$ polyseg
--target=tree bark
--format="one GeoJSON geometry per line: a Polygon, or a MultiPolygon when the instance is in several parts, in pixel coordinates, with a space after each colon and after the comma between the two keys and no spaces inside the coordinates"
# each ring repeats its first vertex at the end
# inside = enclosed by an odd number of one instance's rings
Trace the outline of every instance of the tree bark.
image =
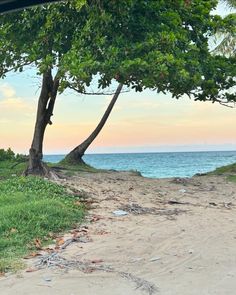
{"type": "Polygon", "coordinates": [[[74,165],[79,164],[84,164],[84,162],[82,158],[85,152],[98,135],[102,129],[106,122],[111,112],[120,93],[124,84],[120,83],[117,88],[115,93],[102,118],[99,123],[95,129],[85,141],[84,141],[70,152],[65,158],[62,162],[74,165]]]}
{"type": "Polygon", "coordinates": [[[54,81],[52,76],[51,69],[43,74],[43,77],[41,91],[38,102],[36,121],[35,126],[33,138],[30,150],[29,151],[29,161],[28,166],[25,172],[26,176],[30,174],[43,176],[48,174],[49,171],[45,164],[44,165],[42,161],[43,155],[43,142],[45,130],[48,124],[52,125],[51,118],[52,114],[53,116],[53,111],[59,85],[59,79],[55,75],[54,81]]]}

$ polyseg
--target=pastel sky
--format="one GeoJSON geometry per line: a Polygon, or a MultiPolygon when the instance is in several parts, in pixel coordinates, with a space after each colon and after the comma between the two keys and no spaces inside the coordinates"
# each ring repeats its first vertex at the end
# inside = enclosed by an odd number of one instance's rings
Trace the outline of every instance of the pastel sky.
{"type": "MultiPolygon", "coordinates": [[[[168,95],[159,94],[149,91],[138,93],[131,92],[121,94],[107,123],[102,131],[90,148],[88,152],[126,152],[200,150],[236,150],[236,109],[224,107],[217,104],[202,102],[195,102],[185,97],[175,101],[168,95]]],[[[17,152],[27,153],[31,143],[40,85],[40,77],[36,76],[32,70],[28,70],[23,73],[10,74],[6,79],[0,81],[0,148],[12,147],[17,152]]],[[[67,152],[87,137],[99,121],[111,98],[110,96],[81,96],[70,90],[58,97],[55,108],[52,126],[47,127],[43,151],[47,154],[67,152]]],[[[218,11],[222,14],[228,13],[223,6],[219,6],[218,11]]]]}

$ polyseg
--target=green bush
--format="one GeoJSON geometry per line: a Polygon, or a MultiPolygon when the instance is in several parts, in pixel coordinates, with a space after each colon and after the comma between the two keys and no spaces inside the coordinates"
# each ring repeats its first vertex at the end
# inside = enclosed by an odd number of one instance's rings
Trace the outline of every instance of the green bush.
{"type": "Polygon", "coordinates": [[[24,161],[26,160],[26,156],[21,154],[15,154],[11,149],[11,148],[6,149],[8,150],[0,149],[0,161],[20,161],[18,162],[24,161]]]}
{"type": "Polygon", "coordinates": [[[15,154],[10,148],[6,149],[8,150],[0,149],[0,161],[10,160],[14,160],[15,158],[15,154]]]}

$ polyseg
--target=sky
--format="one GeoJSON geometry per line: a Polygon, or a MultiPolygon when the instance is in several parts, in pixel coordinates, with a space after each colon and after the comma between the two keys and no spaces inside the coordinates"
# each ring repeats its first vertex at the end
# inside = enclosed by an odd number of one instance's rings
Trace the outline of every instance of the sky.
{"type": "MultiPolygon", "coordinates": [[[[90,153],[135,152],[195,151],[206,150],[236,150],[236,109],[206,102],[195,102],[186,97],[182,97],[178,101],[170,96],[146,90],[141,93],[129,92],[121,94],[104,128],[87,152],[90,153]]],[[[22,73],[12,73],[5,79],[0,81],[0,148],[6,148],[11,147],[14,151],[27,154],[32,140],[38,98],[40,90],[40,78],[30,69],[22,73]]],[[[86,96],[77,94],[71,90],[57,97],[53,119],[53,125],[47,127],[45,136],[44,149],[44,154],[63,154],[68,152],[83,141],[97,125],[112,96],[86,96]]],[[[224,15],[228,13],[224,6],[220,5],[216,12],[224,15]]]]}

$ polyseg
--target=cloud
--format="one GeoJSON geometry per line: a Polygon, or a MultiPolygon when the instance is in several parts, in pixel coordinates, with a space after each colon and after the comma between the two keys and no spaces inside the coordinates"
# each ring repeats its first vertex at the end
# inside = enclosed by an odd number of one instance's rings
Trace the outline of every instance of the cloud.
{"type": "Polygon", "coordinates": [[[0,85],[0,92],[2,95],[4,99],[6,99],[10,98],[15,97],[16,93],[14,89],[7,83],[4,83],[0,85]]]}
{"type": "Polygon", "coordinates": [[[0,99],[1,119],[0,123],[2,124],[6,123],[6,120],[10,122],[21,121],[21,122],[25,120],[27,118],[32,118],[32,115],[35,113],[33,105],[33,99],[32,101],[22,97],[17,97],[15,89],[10,85],[7,83],[2,83],[4,84],[0,84],[0,99]]]}
{"type": "Polygon", "coordinates": [[[21,111],[29,112],[33,111],[33,109],[32,105],[26,102],[21,98],[10,98],[0,101],[0,104],[1,110],[6,110],[8,112],[18,111],[23,110],[21,111]]]}

